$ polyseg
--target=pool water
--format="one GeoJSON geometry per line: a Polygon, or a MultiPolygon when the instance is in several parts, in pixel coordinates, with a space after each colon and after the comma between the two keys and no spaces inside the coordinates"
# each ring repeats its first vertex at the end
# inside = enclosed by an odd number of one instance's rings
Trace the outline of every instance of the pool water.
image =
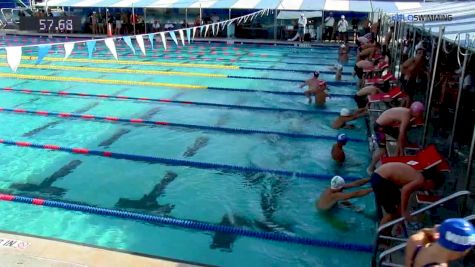
{"type": "MultiPolygon", "coordinates": [[[[133,60],[135,64],[117,64],[105,46],[99,43],[90,62],[74,61],[88,58],[85,47],[79,44],[69,61],[51,61],[46,58],[37,68],[20,66],[16,74],[33,75],[31,79],[16,77],[1,77],[0,88],[60,91],[75,93],[100,94],[234,105],[228,108],[160,102],[121,100],[106,98],[0,91],[0,107],[39,111],[78,113],[179,123],[186,126],[162,126],[65,118],[4,112],[0,113],[1,139],[109,151],[132,154],[256,168],[308,173],[330,176],[337,174],[346,177],[364,177],[369,158],[365,124],[363,120],[355,120],[356,130],[335,130],[329,127],[342,107],[356,108],[351,96],[355,92],[351,75],[343,74],[343,82],[330,85],[330,93],[339,95],[328,99],[325,109],[318,109],[308,103],[303,95],[275,94],[271,92],[300,92],[301,81],[308,79],[315,68],[324,71],[336,62],[337,49],[329,47],[303,48],[245,45],[193,44],[181,48],[169,43],[166,53],[158,42],[153,50],[147,45],[148,56],[141,56],[137,45],[135,56],[124,43],[117,43],[119,60],[133,60]],[[86,82],[39,80],[39,76],[92,78],[112,81],[123,80],[218,87],[222,90],[176,88],[172,86],[149,86],[105,84],[86,82]],[[350,142],[345,146],[348,161],[341,167],[331,160],[330,151],[334,141],[317,136],[335,136],[341,132],[358,141],[350,142]],[[318,138],[289,137],[276,134],[236,133],[224,131],[220,128],[233,128],[314,135],[318,138]],[[119,69],[184,72],[178,75],[132,73],[119,73],[119,69]],[[180,65],[176,66],[144,65],[144,62],[198,64],[209,64],[200,66],[180,65]],[[240,78],[189,76],[190,73],[219,74],[240,78]],[[235,106],[278,108],[280,111],[252,110],[235,106]],[[188,125],[212,126],[218,129],[196,129],[188,125]],[[47,69],[40,66],[76,67],[72,69],[47,69]],[[102,72],[88,71],[80,67],[102,68],[102,72]],[[94,59],[109,60],[97,64],[94,59]]],[[[243,173],[226,169],[203,169],[126,160],[1,145],[0,191],[4,193],[83,203],[90,205],[240,227],[261,232],[268,231],[282,232],[298,236],[348,243],[371,245],[375,228],[373,201],[370,196],[352,201],[365,209],[361,214],[340,208],[331,214],[318,213],[315,208],[315,199],[330,184],[327,179],[310,179],[264,173],[243,173]],[[154,195],[153,204],[142,201],[145,195],[154,195]]],[[[232,266],[367,266],[371,255],[367,253],[293,244],[151,224],[137,221],[0,201],[0,229],[169,258],[213,265],[232,266]]],[[[7,45],[63,41],[8,36],[0,44],[7,45]]],[[[47,57],[63,58],[62,47],[54,47],[47,57]]],[[[24,50],[23,55],[36,56],[36,48],[24,50]]],[[[333,74],[322,72],[322,79],[333,81],[333,74]]],[[[12,73],[7,65],[2,64],[0,73],[12,73]]],[[[35,64],[35,60],[24,59],[21,64],[35,64]]]]}

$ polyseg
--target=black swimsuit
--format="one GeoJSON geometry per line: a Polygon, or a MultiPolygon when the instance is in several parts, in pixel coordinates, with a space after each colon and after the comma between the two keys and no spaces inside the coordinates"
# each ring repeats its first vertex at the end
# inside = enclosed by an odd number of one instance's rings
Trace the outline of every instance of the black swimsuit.
{"type": "MultiPolygon", "coordinates": [[[[423,247],[422,245],[418,245],[416,248],[412,257],[412,261],[411,266],[412,267],[414,266],[414,262],[418,254],[423,247]]],[[[422,266],[424,267],[430,267],[439,265],[439,263],[433,262],[434,263],[429,263],[422,266]]]]}

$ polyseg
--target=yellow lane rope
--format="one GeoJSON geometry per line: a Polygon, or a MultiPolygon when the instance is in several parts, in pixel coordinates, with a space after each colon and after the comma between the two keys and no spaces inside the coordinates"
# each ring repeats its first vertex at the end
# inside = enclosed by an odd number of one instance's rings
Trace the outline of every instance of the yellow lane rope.
{"type": "MultiPolygon", "coordinates": [[[[184,63],[162,62],[148,62],[144,61],[124,60],[106,60],[79,58],[68,58],[66,61],[74,62],[87,63],[94,63],[117,64],[137,65],[158,66],[164,66],[187,67],[207,68],[214,69],[239,69],[239,66],[231,66],[212,64],[200,64],[184,63]]],[[[44,61],[61,62],[65,61],[63,58],[51,57],[47,57],[43,58],[44,61]]],[[[22,56],[22,59],[27,60],[35,60],[38,58],[35,56],[22,56]]],[[[0,55],[0,58],[6,58],[6,55],[0,55]]]]}
{"type": "Polygon", "coordinates": [[[187,89],[207,89],[207,86],[194,85],[180,84],[176,84],[153,82],[130,81],[126,80],[112,80],[89,78],[70,77],[56,76],[51,76],[29,75],[24,74],[4,73],[0,73],[0,77],[10,78],[29,79],[35,80],[54,81],[77,82],[97,83],[102,84],[128,85],[154,86],[159,87],[169,87],[187,89]]]}
{"type": "MultiPolygon", "coordinates": [[[[22,64],[21,63],[21,67],[25,68],[42,69],[65,70],[82,71],[86,71],[108,73],[118,73],[141,74],[164,75],[194,76],[208,77],[221,78],[226,78],[229,76],[222,74],[213,74],[190,72],[182,72],[168,71],[146,70],[124,69],[104,68],[90,67],[68,66],[46,65],[22,64]]],[[[8,67],[8,64],[4,63],[0,63],[0,66],[4,67],[8,67]]]]}

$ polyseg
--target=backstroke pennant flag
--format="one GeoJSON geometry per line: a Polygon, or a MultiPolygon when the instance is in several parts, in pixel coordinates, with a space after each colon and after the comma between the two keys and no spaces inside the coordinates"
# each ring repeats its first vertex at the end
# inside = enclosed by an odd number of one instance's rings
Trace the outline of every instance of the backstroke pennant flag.
{"type": "Polygon", "coordinates": [[[205,26],[205,30],[204,37],[206,37],[209,27],[209,24],[208,24],[206,25],[205,26]]]}
{"type": "Polygon", "coordinates": [[[164,50],[168,49],[167,48],[167,45],[165,36],[163,32],[160,32],[160,34],[163,46],[164,46],[164,50]]]}
{"type": "Polygon", "coordinates": [[[171,37],[177,46],[179,45],[174,31],[170,31],[169,33],[171,37]]]}
{"type": "Polygon", "coordinates": [[[142,35],[138,35],[136,36],[135,37],[137,42],[144,56],[146,55],[146,52],[144,44],[143,36],[142,35]]]}
{"type": "Polygon", "coordinates": [[[130,36],[126,36],[122,37],[124,41],[129,47],[132,51],[135,56],[136,53],[135,48],[134,48],[132,43],[131,38],[130,36]]]}
{"type": "Polygon", "coordinates": [[[89,40],[91,41],[87,41],[86,44],[88,52],[89,59],[90,58],[92,58],[92,54],[95,48],[96,42],[95,40],[89,40]]]}
{"type": "Polygon", "coordinates": [[[118,57],[115,45],[114,40],[113,38],[106,38],[108,39],[104,39],[106,40],[104,41],[106,45],[116,60],[118,60],[118,57]]]}
{"type": "Polygon", "coordinates": [[[215,36],[216,36],[215,29],[215,24],[211,24],[212,31],[212,35],[215,36]]]}
{"type": "MultiPolygon", "coordinates": [[[[189,45],[191,41],[191,39],[190,41],[191,37],[191,32],[190,28],[187,28],[186,31],[187,38],[188,42],[189,45]]],[[[195,28],[192,29],[195,31],[195,28]]]]}
{"type": "Polygon", "coordinates": [[[64,43],[65,56],[64,59],[65,60],[70,56],[74,48],[75,44],[74,42],[66,42],[68,43],[64,43]]]}
{"type": "Polygon", "coordinates": [[[149,36],[148,37],[151,44],[151,48],[153,51],[154,47],[154,35],[155,34],[151,33],[147,35],[149,36]]]}
{"type": "Polygon", "coordinates": [[[43,59],[48,53],[52,46],[48,44],[44,45],[39,45],[38,48],[38,56],[35,64],[40,64],[43,59]]]}
{"type": "Polygon", "coordinates": [[[203,36],[203,34],[204,26],[201,26],[200,29],[200,35],[203,36]]]}
{"type": "Polygon", "coordinates": [[[183,46],[185,46],[185,41],[184,34],[183,30],[179,30],[179,33],[181,41],[183,46]]]}
{"type": "Polygon", "coordinates": [[[19,65],[20,65],[22,53],[22,47],[18,46],[14,47],[5,47],[7,55],[7,62],[11,69],[15,72],[16,72],[19,65]]]}

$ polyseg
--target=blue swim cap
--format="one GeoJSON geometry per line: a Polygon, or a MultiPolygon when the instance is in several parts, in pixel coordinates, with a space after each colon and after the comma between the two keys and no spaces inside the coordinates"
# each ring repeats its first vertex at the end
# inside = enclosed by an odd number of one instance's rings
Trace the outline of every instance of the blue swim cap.
{"type": "Polygon", "coordinates": [[[337,138],[337,142],[344,143],[346,143],[348,140],[346,134],[338,134],[337,138]]]}
{"type": "Polygon", "coordinates": [[[463,252],[475,245],[475,229],[473,225],[464,219],[455,218],[453,219],[447,219],[440,225],[438,229],[440,236],[438,242],[441,246],[449,250],[460,252],[463,252]]]}

